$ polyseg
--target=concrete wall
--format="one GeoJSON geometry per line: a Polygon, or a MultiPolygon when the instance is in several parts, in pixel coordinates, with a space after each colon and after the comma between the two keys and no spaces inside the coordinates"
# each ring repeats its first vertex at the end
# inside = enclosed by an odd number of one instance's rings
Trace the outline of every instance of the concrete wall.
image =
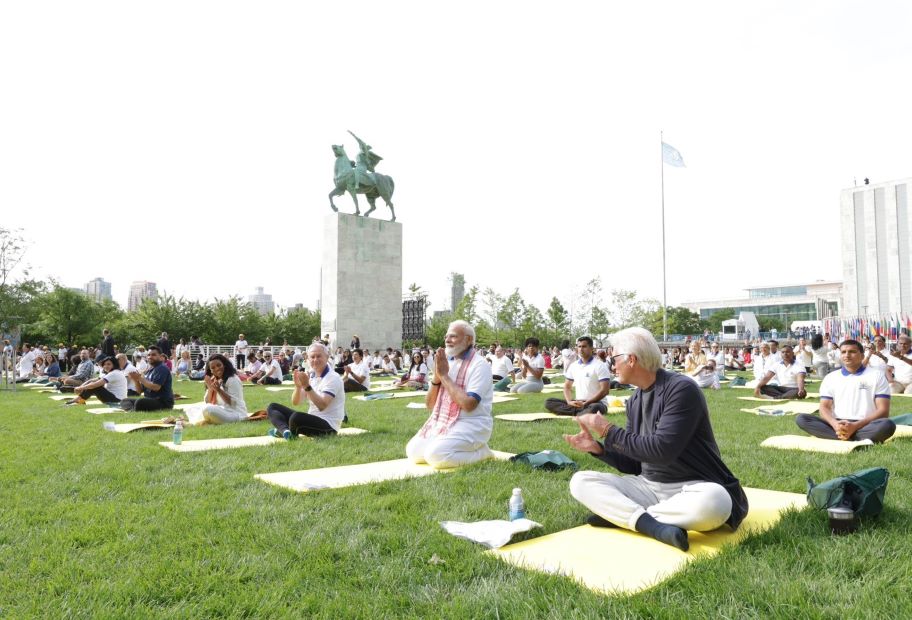
{"type": "Polygon", "coordinates": [[[402,338],[402,227],[399,223],[339,213],[333,213],[326,216],[324,223],[324,243],[321,285],[321,306],[322,334],[329,334],[334,345],[347,347],[355,333],[359,336],[363,347],[374,349],[400,346],[402,338]]]}

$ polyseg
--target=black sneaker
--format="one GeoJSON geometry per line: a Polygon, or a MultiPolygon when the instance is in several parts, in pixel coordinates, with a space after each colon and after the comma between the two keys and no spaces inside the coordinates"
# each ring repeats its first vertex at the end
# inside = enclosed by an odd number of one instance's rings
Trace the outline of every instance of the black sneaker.
{"type": "Polygon", "coordinates": [[[586,522],[590,526],[602,528],[618,528],[618,526],[613,523],[608,521],[596,514],[592,514],[587,517],[586,522]]]}

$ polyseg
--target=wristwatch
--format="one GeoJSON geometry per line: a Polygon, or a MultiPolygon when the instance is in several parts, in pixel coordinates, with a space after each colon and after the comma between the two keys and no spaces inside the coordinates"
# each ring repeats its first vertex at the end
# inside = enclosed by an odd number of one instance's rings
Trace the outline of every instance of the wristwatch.
{"type": "Polygon", "coordinates": [[[307,393],[308,392],[313,390],[312,386],[309,385],[304,388],[304,389],[307,393]]]}

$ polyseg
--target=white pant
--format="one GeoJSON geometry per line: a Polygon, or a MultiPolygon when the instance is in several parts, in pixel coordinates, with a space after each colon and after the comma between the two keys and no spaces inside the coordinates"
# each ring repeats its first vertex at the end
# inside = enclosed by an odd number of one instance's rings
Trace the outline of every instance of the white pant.
{"type": "Polygon", "coordinates": [[[892,393],[897,394],[901,393],[906,394],[912,394],[912,383],[905,384],[894,380],[894,382],[890,384],[891,390],[892,393]]]}
{"type": "Polygon", "coordinates": [[[186,413],[190,424],[197,425],[205,422],[213,424],[217,424],[237,422],[247,417],[247,413],[223,407],[219,405],[209,404],[187,408],[186,413]]]}
{"type": "Polygon", "coordinates": [[[527,379],[515,384],[510,388],[510,392],[515,393],[537,393],[542,391],[544,386],[543,380],[537,380],[539,381],[527,379]]]}
{"type": "Polygon", "coordinates": [[[460,417],[449,429],[446,435],[423,438],[416,434],[406,445],[406,456],[415,463],[426,463],[437,469],[457,467],[490,458],[492,454],[487,444],[493,427],[493,422],[491,416],[460,417]]]}
{"type": "Polygon", "coordinates": [[[616,525],[632,530],[642,514],[649,513],[660,523],[677,526],[687,530],[708,531],[718,528],[727,521],[731,513],[732,503],[730,495],[721,485],[712,482],[692,481],[673,483],[652,482],[641,476],[623,475],[591,471],[580,471],[571,478],[570,491],[572,496],[594,513],[616,525]]]}

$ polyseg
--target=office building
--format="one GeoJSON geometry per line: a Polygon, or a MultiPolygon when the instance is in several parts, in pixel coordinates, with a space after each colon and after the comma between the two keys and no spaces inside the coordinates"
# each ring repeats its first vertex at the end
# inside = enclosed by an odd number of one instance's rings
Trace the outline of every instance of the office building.
{"type": "Polygon", "coordinates": [[[107,299],[108,300],[112,299],[111,284],[100,277],[96,277],[84,285],[84,292],[88,298],[89,297],[99,302],[107,299]]]}
{"type": "Polygon", "coordinates": [[[255,293],[248,296],[248,302],[262,315],[267,315],[275,312],[275,305],[271,294],[264,294],[264,287],[256,287],[255,293]]]}
{"type": "Polygon", "coordinates": [[[133,311],[140,307],[145,299],[156,299],[158,295],[156,283],[147,281],[134,281],[131,285],[128,300],[128,311],[133,311]]]}
{"type": "Polygon", "coordinates": [[[912,314],[912,221],[909,208],[909,190],[912,185],[912,177],[900,180],[859,186],[842,190],[840,198],[840,209],[842,229],[842,251],[844,290],[843,316],[882,316],[895,313],[905,315],[912,314]]]}
{"type": "Polygon", "coordinates": [[[734,309],[736,315],[740,312],[753,312],[761,324],[766,317],[779,319],[788,328],[794,321],[818,321],[828,317],[834,317],[839,315],[842,305],[843,283],[838,281],[817,281],[812,283],[759,287],[746,289],[747,297],[686,302],[681,305],[699,314],[701,319],[706,319],[721,310],[734,309]]]}

